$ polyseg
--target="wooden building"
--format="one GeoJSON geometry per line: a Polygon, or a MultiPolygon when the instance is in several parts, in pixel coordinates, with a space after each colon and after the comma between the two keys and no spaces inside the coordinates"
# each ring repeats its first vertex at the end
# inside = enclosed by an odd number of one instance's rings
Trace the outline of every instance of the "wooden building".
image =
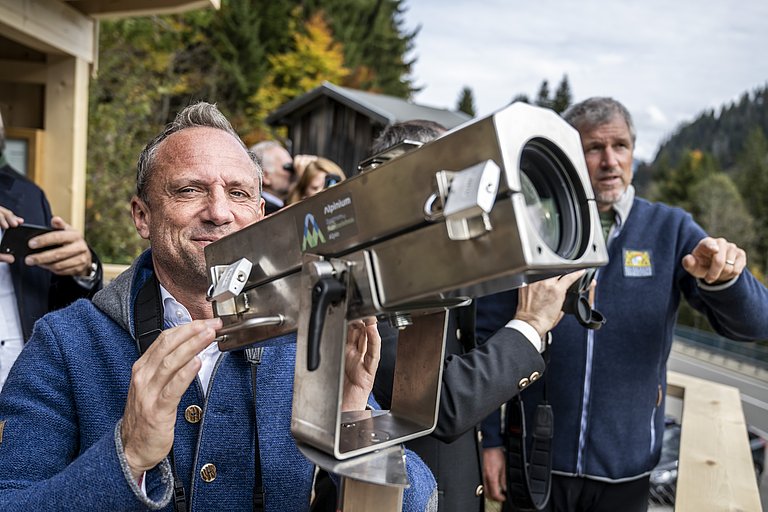
{"type": "Polygon", "coordinates": [[[471,119],[466,113],[419,105],[401,98],[351,89],[326,82],[313,90],[288,102],[269,115],[266,121],[270,125],[287,127],[291,154],[311,154],[326,157],[339,164],[347,175],[356,174],[357,164],[369,156],[371,141],[389,124],[415,119],[423,119],[437,122],[450,129],[471,119]]]}
{"type": "Polygon", "coordinates": [[[174,13],[205,7],[219,8],[219,0],[0,0],[0,109],[6,130],[9,156],[19,168],[45,190],[54,212],[81,231],[84,227],[89,79],[97,71],[98,53],[98,19],[174,13]]]}

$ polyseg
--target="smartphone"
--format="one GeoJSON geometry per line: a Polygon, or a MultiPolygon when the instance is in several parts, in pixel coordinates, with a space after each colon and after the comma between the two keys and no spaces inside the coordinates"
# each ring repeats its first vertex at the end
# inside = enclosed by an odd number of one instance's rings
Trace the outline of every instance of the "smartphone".
{"type": "Polygon", "coordinates": [[[52,249],[60,246],[53,245],[32,249],[28,245],[29,240],[34,237],[49,232],[54,231],[54,228],[30,224],[22,224],[16,227],[4,230],[2,238],[0,241],[0,254],[11,254],[15,256],[16,261],[23,260],[27,255],[52,249]]]}
{"type": "Polygon", "coordinates": [[[328,188],[341,182],[342,178],[338,175],[333,173],[327,173],[325,177],[324,184],[324,188],[328,188]]]}

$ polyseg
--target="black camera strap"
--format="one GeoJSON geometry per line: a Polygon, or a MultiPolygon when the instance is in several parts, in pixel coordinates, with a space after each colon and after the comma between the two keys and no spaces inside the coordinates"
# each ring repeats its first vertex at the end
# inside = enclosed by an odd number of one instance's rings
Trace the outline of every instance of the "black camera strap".
{"type": "MultiPolygon", "coordinates": [[[[137,296],[134,309],[134,324],[141,354],[143,355],[163,330],[164,318],[162,302],[159,284],[154,274],[144,283],[137,296]]],[[[256,385],[257,367],[261,360],[263,348],[250,348],[245,350],[245,356],[251,367],[254,422],[254,460],[255,472],[253,498],[253,512],[263,512],[264,508],[265,496],[260,458],[256,405],[257,391],[256,385]]],[[[187,512],[187,505],[184,487],[176,468],[173,446],[169,454],[169,458],[174,482],[173,487],[174,512],[187,512]]]]}
{"type": "Polygon", "coordinates": [[[261,361],[263,347],[250,347],[245,349],[245,356],[251,367],[252,397],[253,404],[254,426],[254,471],[253,512],[262,512],[265,507],[265,490],[263,484],[262,470],[261,465],[258,430],[257,411],[257,368],[261,361]]]}
{"type": "MultiPolygon", "coordinates": [[[[527,455],[525,413],[523,401],[519,393],[507,405],[507,427],[504,432],[505,443],[507,451],[507,503],[521,511],[539,511],[545,508],[549,499],[551,484],[552,452],[551,448],[554,428],[552,407],[547,400],[546,378],[542,381],[543,391],[543,401],[537,406],[534,418],[532,446],[529,462],[527,455]]],[[[593,268],[587,270],[581,278],[571,286],[567,292],[562,309],[564,313],[575,315],[578,322],[588,329],[599,330],[606,322],[605,317],[598,311],[592,308],[589,298],[590,287],[597,271],[593,268]]],[[[545,350],[543,354],[545,366],[549,366],[549,350],[545,350]]]]}
{"type": "MultiPolygon", "coordinates": [[[[143,355],[163,330],[164,318],[162,302],[159,283],[153,273],[142,287],[137,295],[134,310],[134,325],[138,340],[140,353],[143,355]]],[[[175,512],[187,512],[185,490],[176,468],[174,453],[172,446],[169,455],[173,480],[173,499],[175,512]]]]}
{"type": "MultiPolygon", "coordinates": [[[[518,393],[507,405],[507,426],[504,437],[507,454],[507,499],[503,510],[528,511],[540,511],[545,509],[549,500],[551,484],[553,421],[553,414],[551,406],[547,401],[546,392],[546,380],[544,380],[544,401],[537,406],[534,421],[532,447],[529,460],[527,455],[525,413],[523,401],[518,393]]],[[[549,363],[546,349],[544,353],[545,363],[549,363]]]]}

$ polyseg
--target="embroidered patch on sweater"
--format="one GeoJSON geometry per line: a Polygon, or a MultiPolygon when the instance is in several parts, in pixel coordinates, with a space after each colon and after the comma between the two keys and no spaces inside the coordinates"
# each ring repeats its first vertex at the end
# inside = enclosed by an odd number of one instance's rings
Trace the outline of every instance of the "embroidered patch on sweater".
{"type": "Polygon", "coordinates": [[[653,269],[651,257],[651,252],[648,250],[640,250],[624,249],[623,253],[624,257],[624,273],[625,277],[649,277],[653,276],[653,269]]]}

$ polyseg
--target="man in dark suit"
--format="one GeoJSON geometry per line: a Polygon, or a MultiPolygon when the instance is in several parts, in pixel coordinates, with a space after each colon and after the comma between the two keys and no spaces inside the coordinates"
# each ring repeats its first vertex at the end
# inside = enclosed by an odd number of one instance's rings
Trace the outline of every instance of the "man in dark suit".
{"type": "MultiPolygon", "coordinates": [[[[475,304],[454,310],[449,316],[442,383],[437,424],[433,434],[406,442],[406,446],[418,454],[431,469],[438,483],[438,511],[443,512],[479,512],[484,510],[484,495],[479,438],[479,423],[490,413],[540,377],[544,371],[544,361],[540,354],[545,347],[541,339],[558,323],[567,289],[584,273],[580,271],[562,277],[540,281],[521,289],[521,295],[526,297],[507,324],[480,345],[475,344],[475,304]]],[[[382,339],[381,358],[374,385],[374,395],[384,410],[390,407],[398,331],[384,324],[378,324],[382,339]]],[[[426,143],[440,135],[446,130],[435,123],[417,120],[395,124],[385,129],[371,147],[374,155],[404,140],[426,143]]]]}
{"type": "Polygon", "coordinates": [[[2,121],[0,117],[0,235],[24,223],[54,227],[56,231],[37,236],[29,241],[38,247],[59,246],[19,259],[9,254],[0,254],[0,390],[10,369],[23,346],[24,342],[29,339],[35,321],[49,311],[63,307],[81,297],[89,298],[101,288],[102,280],[101,264],[84,240],[82,234],[75,230],[59,217],[52,216],[51,208],[43,191],[37,186],[10,166],[5,157],[5,136],[2,121]]]}

